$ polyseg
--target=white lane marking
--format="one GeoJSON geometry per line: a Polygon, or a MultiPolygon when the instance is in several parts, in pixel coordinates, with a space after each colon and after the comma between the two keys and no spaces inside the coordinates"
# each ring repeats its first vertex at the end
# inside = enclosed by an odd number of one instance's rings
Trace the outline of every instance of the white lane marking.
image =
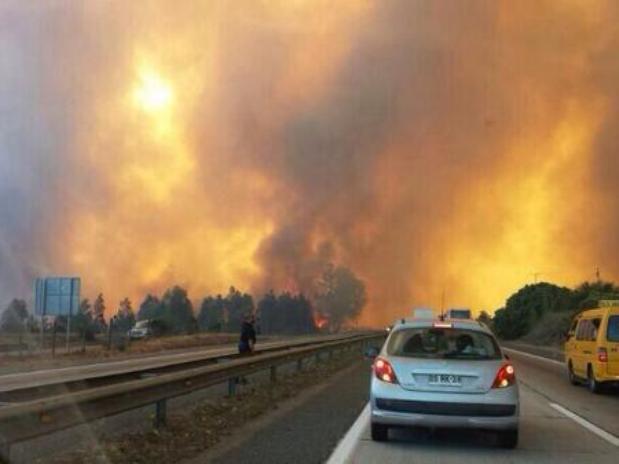
{"type": "Polygon", "coordinates": [[[619,448],[619,438],[593,424],[580,416],[565,408],[555,403],[549,403],[550,406],[561,413],[574,421],[591,432],[615,446],[619,448]]]}
{"type": "Polygon", "coordinates": [[[503,351],[513,352],[523,356],[538,360],[544,361],[555,364],[556,365],[564,366],[566,365],[562,362],[552,359],[532,354],[518,350],[517,350],[510,348],[502,347],[503,351]]]}
{"type": "Polygon", "coordinates": [[[325,464],[340,464],[345,462],[350,459],[359,440],[370,418],[370,404],[368,403],[344,437],[339,443],[325,464]]]}

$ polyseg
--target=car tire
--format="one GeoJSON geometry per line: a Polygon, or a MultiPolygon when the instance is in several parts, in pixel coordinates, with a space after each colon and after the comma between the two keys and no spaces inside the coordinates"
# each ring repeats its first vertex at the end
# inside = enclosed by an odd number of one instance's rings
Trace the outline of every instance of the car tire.
{"type": "Polygon", "coordinates": [[[568,364],[568,376],[569,380],[572,385],[578,385],[579,383],[579,381],[575,374],[573,370],[573,367],[571,361],[568,364]]]}
{"type": "Polygon", "coordinates": [[[602,390],[602,386],[600,382],[599,382],[595,379],[595,375],[591,366],[589,364],[587,372],[587,386],[590,392],[597,394],[601,392],[602,390]]]}
{"type": "Polygon", "coordinates": [[[518,429],[512,430],[502,431],[498,433],[498,443],[501,448],[509,449],[513,449],[517,447],[518,443],[519,435],[518,429]]]}
{"type": "Polygon", "coordinates": [[[383,442],[388,440],[388,427],[383,424],[371,423],[371,437],[373,441],[383,442]]]}

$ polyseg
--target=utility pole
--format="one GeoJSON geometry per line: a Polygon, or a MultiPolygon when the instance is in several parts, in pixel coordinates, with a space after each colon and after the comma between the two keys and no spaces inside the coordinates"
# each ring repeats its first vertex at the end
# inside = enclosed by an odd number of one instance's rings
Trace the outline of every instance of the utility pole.
{"type": "Polygon", "coordinates": [[[596,271],[595,276],[596,274],[596,279],[598,283],[601,282],[601,277],[599,265],[597,268],[596,266],[596,271]]]}
{"type": "Polygon", "coordinates": [[[445,290],[443,289],[441,296],[441,304],[440,315],[440,319],[443,320],[444,318],[445,297],[445,290]]]}

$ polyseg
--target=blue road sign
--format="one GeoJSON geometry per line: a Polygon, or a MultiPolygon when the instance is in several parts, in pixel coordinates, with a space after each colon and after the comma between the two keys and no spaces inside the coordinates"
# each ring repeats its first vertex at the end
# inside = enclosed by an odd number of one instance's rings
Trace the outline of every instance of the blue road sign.
{"type": "Polygon", "coordinates": [[[35,314],[42,316],[60,316],[75,315],[78,310],[80,302],[80,289],[81,283],[80,278],[72,277],[56,277],[52,278],[46,278],[36,279],[35,284],[35,314]]]}

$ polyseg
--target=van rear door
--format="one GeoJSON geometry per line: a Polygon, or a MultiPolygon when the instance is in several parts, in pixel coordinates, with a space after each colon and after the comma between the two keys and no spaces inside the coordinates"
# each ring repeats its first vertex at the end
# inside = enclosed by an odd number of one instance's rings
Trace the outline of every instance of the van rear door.
{"type": "Polygon", "coordinates": [[[610,313],[608,320],[606,334],[608,354],[608,363],[607,370],[609,375],[619,376],[619,310],[616,314],[610,313]]]}
{"type": "Polygon", "coordinates": [[[573,358],[573,369],[576,374],[582,378],[586,378],[588,374],[588,366],[592,364],[596,358],[596,350],[597,326],[598,328],[601,320],[597,318],[584,317],[579,320],[576,332],[576,337],[575,352],[573,358]]]}

